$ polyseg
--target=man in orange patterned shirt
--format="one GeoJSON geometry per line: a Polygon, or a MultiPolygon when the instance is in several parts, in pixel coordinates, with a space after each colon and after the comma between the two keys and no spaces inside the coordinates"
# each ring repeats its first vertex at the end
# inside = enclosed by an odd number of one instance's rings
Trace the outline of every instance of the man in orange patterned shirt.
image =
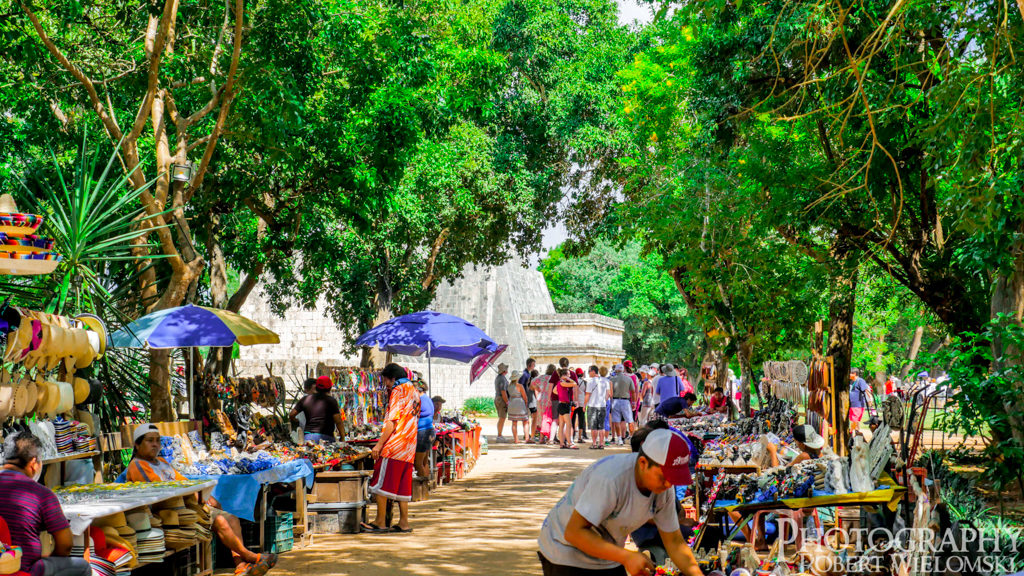
{"type": "Polygon", "coordinates": [[[387,364],[381,374],[382,380],[390,391],[388,408],[380,438],[371,452],[375,462],[369,490],[376,498],[377,514],[374,524],[363,523],[363,529],[370,532],[412,532],[408,520],[408,504],[412,495],[412,479],[414,467],[417,427],[420,408],[420,395],[407,377],[406,370],[397,364],[387,364]],[[398,524],[390,528],[385,525],[388,499],[398,501],[400,516],[398,524]]]}

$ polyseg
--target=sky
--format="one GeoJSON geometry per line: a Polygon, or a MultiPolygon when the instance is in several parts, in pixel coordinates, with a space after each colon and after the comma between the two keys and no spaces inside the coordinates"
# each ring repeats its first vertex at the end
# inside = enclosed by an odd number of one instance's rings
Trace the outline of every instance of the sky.
{"type": "MultiPolygon", "coordinates": [[[[651,18],[650,9],[646,6],[642,6],[634,0],[617,0],[619,7],[619,20],[621,24],[626,25],[639,21],[643,23],[649,22],[651,18]]],[[[554,227],[546,229],[543,236],[542,254],[529,259],[532,265],[536,266],[541,258],[551,249],[562,243],[567,237],[567,232],[562,222],[558,221],[554,227]]]]}

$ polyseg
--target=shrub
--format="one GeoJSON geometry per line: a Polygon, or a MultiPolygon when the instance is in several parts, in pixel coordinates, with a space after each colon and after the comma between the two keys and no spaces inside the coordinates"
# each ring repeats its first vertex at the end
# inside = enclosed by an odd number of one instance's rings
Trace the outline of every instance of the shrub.
{"type": "Polygon", "coordinates": [[[462,412],[468,415],[485,416],[493,417],[497,416],[493,397],[473,397],[467,399],[464,403],[462,412]]]}

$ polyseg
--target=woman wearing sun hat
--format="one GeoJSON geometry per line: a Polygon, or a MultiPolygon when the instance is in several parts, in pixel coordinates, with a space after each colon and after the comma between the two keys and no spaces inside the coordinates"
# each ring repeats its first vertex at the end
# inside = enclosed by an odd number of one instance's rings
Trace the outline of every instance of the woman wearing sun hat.
{"type": "MultiPolygon", "coordinates": [[[[161,448],[161,435],[159,430],[153,423],[143,423],[136,427],[133,434],[134,454],[127,471],[127,482],[161,482],[187,479],[169,463],[159,455],[161,448]]],[[[276,563],[278,557],[274,554],[258,554],[246,549],[241,536],[241,526],[238,518],[219,509],[221,504],[211,497],[207,502],[211,509],[212,525],[221,542],[230,549],[236,565],[235,574],[239,576],[264,576],[276,563]]]]}

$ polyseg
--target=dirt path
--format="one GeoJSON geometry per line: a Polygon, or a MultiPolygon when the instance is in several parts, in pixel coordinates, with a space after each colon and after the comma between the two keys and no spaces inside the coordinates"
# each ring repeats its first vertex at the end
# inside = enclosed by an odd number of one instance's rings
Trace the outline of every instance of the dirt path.
{"type": "Polygon", "coordinates": [[[514,575],[540,575],[536,540],[542,520],[578,474],[593,460],[625,449],[597,451],[583,449],[575,451],[529,445],[493,444],[496,421],[484,421],[484,431],[490,442],[490,454],[481,457],[473,471],[464,479],[434,491],[430,500],[411,504],[412,534],[315,536],[312,546],[286,553],[271,574],[281,576],[344,575],[372,576],[473,574],[514,575]]]}

